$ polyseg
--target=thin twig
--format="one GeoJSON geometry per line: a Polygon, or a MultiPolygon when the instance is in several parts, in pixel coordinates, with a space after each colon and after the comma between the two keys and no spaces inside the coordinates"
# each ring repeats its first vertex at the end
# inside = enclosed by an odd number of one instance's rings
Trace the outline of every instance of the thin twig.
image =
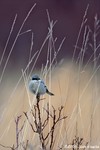
{"type": "Polygon", "coordinates": [[[28,122],[30,125],[33,131],[33,132],[37,132],[34,128],[32,124],[29,119],[28,114],[27,116],[27,112],[24,112],[24,114],[26,117],[28,121],[28,122]]]}
{"type": "Polygon", "coordinates": [[[5,148],[8,149],[15,150],[15,148],[13,147],[7,146],[0,144],[0,146],[5,148]]]}

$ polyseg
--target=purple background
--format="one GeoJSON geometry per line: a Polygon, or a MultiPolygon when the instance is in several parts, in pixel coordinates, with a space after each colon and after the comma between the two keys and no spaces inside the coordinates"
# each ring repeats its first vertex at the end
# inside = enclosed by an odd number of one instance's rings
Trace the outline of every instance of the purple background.
{"type": "MultiPolygon", "coordinates": [[[[67,59],[68,58],[72,58],[72,56],[75,44],[79,30],[82,20],[84,13],[88,3],[89,3],[88,18],[88,23],[93,30],[94,17],[96,13],[97,13],[99,17],[100,11],[100,1],[98,0],[15,0],[0,0],[0,54],[2,54],[11,26],[16,13],[18,14],[18,16],[14,30],[11,38],[4,58],[4,62],[5,62],[16,34],[24,19],[27,13],[35,2],[37,4],[34,10],[33,10],[24,27],[23,30],[24,31],[31,28],[34,34],[34,47],[33,52],[37,51],[41,46],[46,36],[48,27],[48,21],[46,11],[48,8],[51,19],[56,20],[58,21],[54,29],[54,36],[59,38],[58,39],[56,46],[57,48],[64,36],[65,38],[66,36],[66,40],[64,43],[61,51],[58,56],[58,60],[62,59],[63,58],[67,59]]],[[[30,45],[31,33],[29,33],[21,36],[18,40],[14,48],[12,55],[11,55],[9,64],[12,68],[13,66],[13,62],[17,65],[21,64],[21,66],[26,65],[28,58],[30,45]]],[[[38,64],[36,65],[41,65],[41,62],[45,62],[46,58],[46,52],[47,46],[45,46],[40,58],[39,57],[38,64]]],[[[88,59],[93,51],[89,50],[88,50],[85,57],[88,59]]],[[[79,53],[79,51],[76,52],[79,53]]]]}

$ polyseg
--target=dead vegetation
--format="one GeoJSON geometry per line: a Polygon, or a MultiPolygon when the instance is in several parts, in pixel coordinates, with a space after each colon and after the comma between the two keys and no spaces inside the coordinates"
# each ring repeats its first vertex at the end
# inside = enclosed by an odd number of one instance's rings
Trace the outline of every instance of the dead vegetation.
{"type": "Polygon", "coordinates": [[[19,139],[19,135],[21,134],[22,130],[24,130],[24,125],[27,120],[33,132],[34,133],[38,134],[41,147],[41,149],[46,150],[48,146],[50,150],[54,149],[53,148],[54,142],[54,136],[56,135],[54,135],[56,128],[57,124],[62,120],[67,118],[67,116],[62,116],[63,108],[65,107],[61,106],[57,111],[52,105],[52,113],[50,110],[49,103],[47,103],[47,108],[41,108],[40,107],[40,102],[41,102],[40,98],[37,98],[37,102],[36,105],[34,105],[29,114],[28,116],[28,112],[24,112],[24,114],[26,118],[26,119],[23,124],[19,129],[19,126],[20,120],[22,116],[17,116],[17,119],[15,119],[16,131],[16,144],[13,144],[13,146],[5,146],[1,144],[0,145],[5,148],[8,148],[12,150],[17,150],[21,148],[24,150],[27,150],[28,145],[29,141],[30,140],[25,141],[27,142],[21,143],[19,139]],[[49,128],[48,127],[49,122],[52,122],[52,124],[49,130],[46,134],[45,136],[45,128],[49,128]],[[46,117],[43,121],[42,116],[42,109],[44,109],[44,110],[46,114],[46,117]],[[31,115],[34,121],[34,124],[31,123],[29,115],[31,115]]]}

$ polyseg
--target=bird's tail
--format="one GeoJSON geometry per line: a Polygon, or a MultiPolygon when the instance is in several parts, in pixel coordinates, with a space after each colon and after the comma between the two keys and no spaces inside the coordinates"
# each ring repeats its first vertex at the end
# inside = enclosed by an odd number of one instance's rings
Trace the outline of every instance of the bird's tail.
{"type": "Polygon", "coordinates": [[[46,93],[52,96],[54,96],[54,94],[48,91],[48,90],[47,88],[46,93]]]}

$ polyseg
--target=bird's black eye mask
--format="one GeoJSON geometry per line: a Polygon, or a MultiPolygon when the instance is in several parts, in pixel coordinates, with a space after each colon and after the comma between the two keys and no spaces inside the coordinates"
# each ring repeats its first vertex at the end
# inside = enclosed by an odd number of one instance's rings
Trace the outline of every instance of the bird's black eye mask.
{"type": "Polygon", "coordinates": [[[40,80],[40,78],[32,78],[32,80],[40,80]]]}

